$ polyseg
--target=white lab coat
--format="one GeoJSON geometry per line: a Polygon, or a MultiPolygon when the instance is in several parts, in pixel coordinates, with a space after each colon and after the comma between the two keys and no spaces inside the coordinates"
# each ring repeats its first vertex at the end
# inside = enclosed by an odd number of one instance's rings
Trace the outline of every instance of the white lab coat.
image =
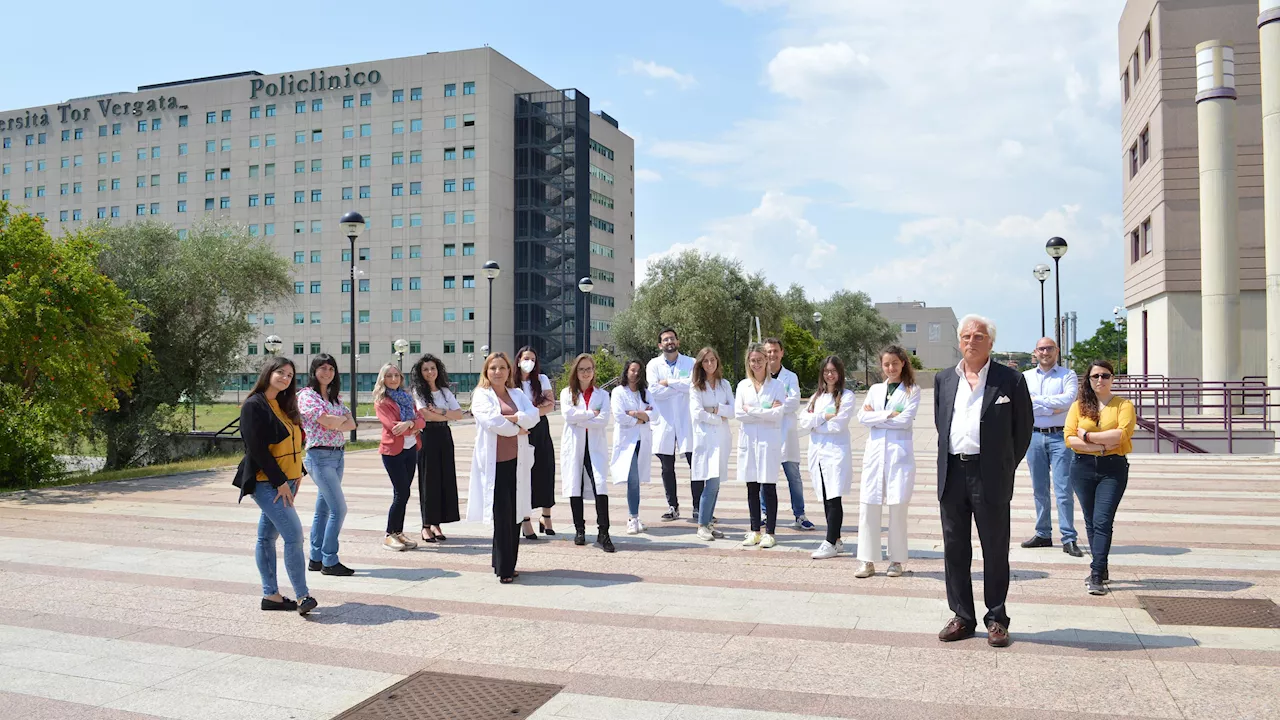
{"type": "Polygon", "coordinates": [[[624,386],[617,386],[611,392],[610,405],[614,423],[614,436],[610,466],[610,482],[614,484],[625,484],[628,479],[636,446],[639,445],[638,478],[640,483],[649,483],[651,478],[652,427],[657,418],[657,413],[652,404],[641,399],[640,394],[624,386]],[[630,411],[643,411],[649,415],[649,422],[643,423],[625,413],[630,411]]]}
{"type": "Polygon", "coordinates": [[[471,411],[476,424],[476,436],[471,467],[466,521],[493,524],[493,502],[496,474],[497,436],[518,436],[516,514],[516,520],[531,516],[531,471],[534,459],[533,450],[527,435],[519,436],[519,428],[531,429],[538,423],[538,413],[521,390],[512,388],[507,391],[517,410],[517,423],[513,424],[503,417],[497,396],[493,389],[477,387],[472,394],[471,411]]]}
{"type": "Polygon", "coordinates": [[[607,495],[607,486],[609,474],[609,460],[606,430],[610,414],[609,394],[600,388],[594,388],[589,406],[584,395],[580,395],[577,402],[573,403],[571,389],[566,387],[560,392],[560,409],[565,419],[560,448],[561,476],[561,496],[565,499],[583,495],[584,453],[589,452],[596,495],[607,495]]]}
{"type": "Polygon", "coordinates": [[[653,453],[673,455],[692,451],[692,426],[689,410],[689,397],[692,372],[695,364],[693,358],[679,353],[674,370],[667,363],[663,355],[653,358],[646,366],[647,389],[650,400],[657,410],[659,417],[653,424],[653,453]],[[662,379],[669,381],[666,387],[659,384],[662,379]]]}
{"type": "Polygon", "coordinates": [[[780,473],[784,440],[783,422],[787,392],[780,379],[768,378],[757,393],[753,381],[748,377],[739,382],[735,398],[734,415],[739,422],[737,461],[737,481],[745,484],[750,482],[775,484],[780,473]]]}
{"type": "Polygon", "coordinates": [[[717,385],[701,391],[691,387],[686,410],[692,421],[692,457],[691,480],[703,481],[713,478],[727,480],[729,455],[732,441],[729,422],[734,416],[734,396],[729,382],[722,378],[717,385]],[[714,406],[719,411],[715,414],[707,412],[705,408],[714,406]]]}
{"type": "Polygon", "coordinates": [[[850,491],[852,483],[853,465],[849,425],[858,408],[854,391],[845,389],[840,397],[840,407],[832,419],[824,420],[827,407],[834,407],[834,399],[831,393],[824,392],[811,402],[812,410],[806,405],[799,417],[799,426],[809,430],[808,466],[813,490],[819,498],[842,497],[850,491]]]}
{"type": "Polygon", "coordinates": [[[776,379],[782,383],[786,392],[786,400],[784,404],[783,426],[784,442],[781,462],[793,462],[797,463],[801,462],[798,420],[797,416],[801,403],[800,389],[797,375],[785,367],[781,367],[776,379]]]}
{"type": "Polygon", "coordinates": [[[912,437],[912,426],[919,407],[921,391],[917,384],[907,389],[900,385],[885,404],[887,384],[882,382],[872,386],[858,412],[858,422],[870,428],[863,455],[860,502],[867,504],[882,504],[895,505],[908,503],[912,495],[915,477],[915,468],[912,437]],[[895,409],[900,413],[896,417],[888,418],[895,409]],[[862,408],[868,404],[873,408],[870,412],[862,408]]]}

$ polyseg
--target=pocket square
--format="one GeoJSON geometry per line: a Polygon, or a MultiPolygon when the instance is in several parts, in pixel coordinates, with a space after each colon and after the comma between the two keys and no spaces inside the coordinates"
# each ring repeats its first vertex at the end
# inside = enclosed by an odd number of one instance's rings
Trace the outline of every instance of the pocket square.
{"type": "Polygon", "coordinates": [[[998,404],[1009,403],[1010,399],[1006,396],[1002,396],[1004,395],[998,397],[994,404],[998,404]]]}

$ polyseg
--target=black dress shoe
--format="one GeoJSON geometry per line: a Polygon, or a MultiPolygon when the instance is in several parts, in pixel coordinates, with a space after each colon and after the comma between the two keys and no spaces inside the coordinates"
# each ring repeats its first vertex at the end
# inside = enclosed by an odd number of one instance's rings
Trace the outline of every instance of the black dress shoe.
{"type": "Polygon", "coordinates": [[[264,597],[261,601],[261,609],[264,611],[293,611],[298,609],[298,603],[291,599],[284,597],[279,601],[272,600],[264,597]]]}
{"type": "Polygon", "coordinates": [[[575,531],[574,541],[573,539],[574,544],[580,546],[585,545],[585,532],[581,530],[575,531]]]}
{"type": "Polygon", "coordinates": [[[1033,548],[1052,547],[1053,545],[1051,538],[1045,538],[1037,535],[1021,543],[1021,547],[1026,548],[1033,548]]]}
{"type": "Polygon", "coordinates": [[[1063,552],[1074,557],[1083,557],[1083,551],[1081,551],[1075,541],[1070,541],[1063,544],[1063,552]]]}
{"type": "Polygon", "coordinates": [[[321,562],[312,560],[308,562],[308,571],[321,571],[323,567],[321,562]]]}
{"type": "Polygon", "coordinates": [[[305,616],[319,604],[312,596],[308,596],[301,599],[300,603],[298,603],[297,610],[300,615],[305,616]]]}
{"type": "Polygon", "coordinates": [[[974,627],[967,626],[959,617],[953,617],[939,633],[938,636],[939,640],[946,642],[952,642],[968,638],[973,637],[975,631],[974,627]]]}
{"type": "Polygon", "coordinates": [[[355,571],[339,562],[331,566],[324,566],[321,571],[322,575],[341,576],[350,576],[355,574],[355,571]]]}
{"type": "Polygon", "coordinates": [[[616,552],[615,546],[612,542],[611,538],[608,533],[598,536],[598,541],[605,553],[612,553],[616,552]]]}

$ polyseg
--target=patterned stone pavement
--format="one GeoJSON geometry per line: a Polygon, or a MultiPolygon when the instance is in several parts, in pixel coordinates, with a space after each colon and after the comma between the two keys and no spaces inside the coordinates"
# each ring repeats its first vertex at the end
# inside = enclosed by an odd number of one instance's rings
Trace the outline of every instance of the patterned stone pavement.
{"type": "MultiPolygon", "coordinates": [[[[1113,594],[1095,598],[1083,592],[1088,558],[1070,558],[1058,548],[1025,550],[1015,544],[1032,533],[1032,498],[1024,465],[1013,508],[1012,646],[989,649],[984,636],[945,646],[935,636],[947,618],[933,468],[936,439],[926,400],[915,437],[920,475],[910,512],[912,557],[902,578],[854,579],[857,502],[846,497],[846,555],[823,561],[809,559],[822,534],[780,528],[776,549],[739,547],[746,521],[745,487],[726,483],[716,510],[729,541],[699,542],[691,522],[659,522],[664,503],[658,478],[641,492],[648,533],[627,536],[622,488],[610,498],[617,554],[573,545],[567,501],[554,508],[559,535],[521,544],[519,581],[501,587],[489,568],[489,537],[482,526],[448,525],[449,542],[398,554],[379,549],[391,490],[376,451],[350,454],[344,484],[351,505],[340,556],[359,573],[351,578],[308,576],[321,607],[308,618],[257,610],[259,585],[252,555],[257,509],[237,503],[227,470],[0,496],[0,716],[26,719],[329,718],[418,669],[561,684],[566,689],[533,716],[545,719],[1039,718],[1043,717],[1280,718],[1280,630],[1158,625],[1138,605],[1138,594],[1280,599],[1280,461],[1264,458],[1134,455],[1131,482],[1119,515],[1111,568],[1113,594]]],[[[455,427],[460,468],[469,467],[473,428],[455,427]]],[[[307,526],[315,488],[307,485],[299,509],[307,526]]],[[[822,527],[820,502],[806,490],[811,519],[822,527]]],[[[682,469],[682,511],[689,508],[687,476],[682,469]]],[[[416,493],[406,523],[417,525],[416,493]]],[[[980,586],[980,551],[975,547],[975,581],[980,586]]]]}

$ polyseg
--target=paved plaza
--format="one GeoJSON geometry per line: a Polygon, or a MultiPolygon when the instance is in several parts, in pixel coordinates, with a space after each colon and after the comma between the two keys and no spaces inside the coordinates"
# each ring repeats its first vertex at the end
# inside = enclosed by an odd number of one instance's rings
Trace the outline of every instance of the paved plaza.
{"type": "MultiPolygon", "coordinates": [[[[747,523],[746,488],[727,482],[715,512],[729,539],[703,544],[689,521],[660,522],[665,505],[657,472],[641,494],[648,533],[628,537],[623,487],[610,496],[617,554],[573,545],[568,501],[554,508],[558,536],[521,543],[518,581],[503,587],[491,573],[487,528],[465,523],[446,526],[447,543],[396,554],[379,548],[392,491],[376,450],[349,454],[344,484],[350,508],[341,548],[341,561],[359,571],[351,578],[308,575],[320,607],[309,616],[261,612],[253,549],[258,510],[249,500],[238,505],[229,470],[0,496],[0,717],[29,720],[326,719],[419,670],[562,684],[565,689],[532,717],[637,720],[856,718],[1068,718],[1120,715],[1141,718],[1280,718],[1280,629],[1158,625],[1139,605],[1139,594],[1280,600],[1280,462],[1262,458],[1135,455],[1111,559],[1112,594],[1096,598],[1084,592],[1088,560],[1052,549],[1022,550],[1017,543],[1033,534],[1033,502],[1024,463],[1014,497],[1010,648],[990,649],[984,635],[945,646],[935,636],[947,619],[934,468],[936,440],[927,396],[916,424],[918,480],[910,512],[911,559],[902,578],[854,578],[857,498],[845,498],[847,553],[829,561],[809,558],[823,534],[779,527],[776,549],[739,547],[747,523]]],[[[460,469],[469,468],[473,428],[455,427],[460,469]]],[[[315,487],[307,484],[298,508],[305,527],[310,521],[315,487]]],[[[807,489],[808,516],[822,528],[821,502],[807,489]]],[[[975,594],[981,611],[981,557],[975,533],[975,594]]],[[[680,467],[682,513],[690,510],[686,468],[680,467]]],[[[418,526],[416,490],[405,525],[418,526]]],[[[780,491],[781,515],[789,521],[787,493],[780,491]]],[[[866,432],[858,428],[853,443],[860,452],[866,432]]],[[[464,505],[468,479],[458,479],[464,505]]],[[[281,590],[292,594],[281,567],[281,590]]]]}

